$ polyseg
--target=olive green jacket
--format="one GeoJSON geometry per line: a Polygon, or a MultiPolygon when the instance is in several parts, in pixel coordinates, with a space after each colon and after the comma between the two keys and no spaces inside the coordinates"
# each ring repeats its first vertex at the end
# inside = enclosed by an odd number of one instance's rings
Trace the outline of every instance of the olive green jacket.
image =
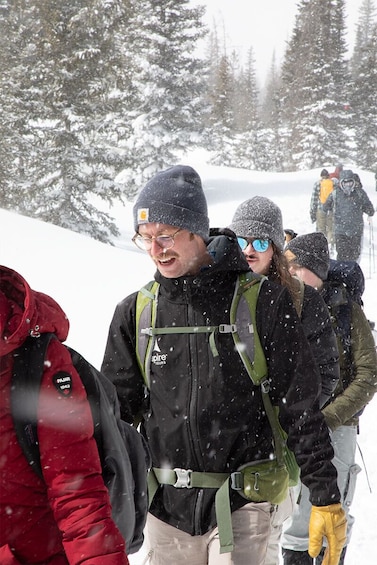
{"type": "MultiPolygon", "coordinates": [[[[322,410],[329,428],[333,431],[343,425],[358,425],[361,412],[373,397],[377,389],[377,357],[375,343],[369,323],[361,307],[356,303],[352,301],[351,326],[351,346],[352,366],[350,372],[349,363],[345,354],[342,342],[337,334],[339,352],[340,372],[340,379],[331,399],[322,410]]],[[[324,298],[329,307],[336,335],[336,320],[324,288],[325,293],[324,298]]]]}

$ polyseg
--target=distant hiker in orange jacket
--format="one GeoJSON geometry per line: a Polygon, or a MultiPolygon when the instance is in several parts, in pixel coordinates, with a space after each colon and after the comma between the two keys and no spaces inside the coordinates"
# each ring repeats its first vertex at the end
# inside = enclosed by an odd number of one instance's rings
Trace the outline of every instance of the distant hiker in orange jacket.
{"type": "Polygon", "coordinates": [[[320,180],[315,183],[313,189],[310,206],[310,215],[312,223],[316,222],[316,231],[321,232],[325,235],[330,245],[334,245],[333,226],[333,215],[332,211],[324,211],[323,207],[327,199],[334,189],[334,183],[326,169],[322,169],[320,176],[320,180]]]}

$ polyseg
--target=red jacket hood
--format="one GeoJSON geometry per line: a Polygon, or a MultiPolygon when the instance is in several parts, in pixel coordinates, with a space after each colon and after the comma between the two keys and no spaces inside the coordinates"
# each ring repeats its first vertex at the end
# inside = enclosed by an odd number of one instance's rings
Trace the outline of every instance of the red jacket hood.
{"type": "Polygon", "coordinates": [[[66,341],[69,329],[69,322],[64,312],[54,299],[43,293],[32,290],[24,278],[18,272],[0,265],[0,355],[2,356],[18,348],[29,335],[51,332],[55,333],[60,341],[66,341]]]}

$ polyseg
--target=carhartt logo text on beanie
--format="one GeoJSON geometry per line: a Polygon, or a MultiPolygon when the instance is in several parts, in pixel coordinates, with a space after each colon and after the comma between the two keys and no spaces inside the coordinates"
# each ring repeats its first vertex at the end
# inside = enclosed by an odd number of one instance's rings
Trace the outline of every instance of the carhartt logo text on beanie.
{"type": "Polygon", "coordinates": [[[137,211],[137,223],[140,224],[149,223],[149,208],[139,208],[137,211]]]}

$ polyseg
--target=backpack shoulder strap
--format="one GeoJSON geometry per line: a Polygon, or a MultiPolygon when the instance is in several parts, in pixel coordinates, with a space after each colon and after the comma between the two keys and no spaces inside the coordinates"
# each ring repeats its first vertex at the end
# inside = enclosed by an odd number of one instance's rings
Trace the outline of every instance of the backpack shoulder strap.
{"type": "Polygon", "coordinates": [[[139,367],[144,379],[145,384],[149,389],[150,377],[150,358],[153,350],[154,340],[154,336],[152,336],[152,330],[155,326],[157,310],[159,288],[159,284],[155,281],[151,281],[141,289],[138,293],[136,301],[136,355],[139,367]]]}
{"type": "Polygon", "coordinates": [[[37,413],[40,388],[44,367],[45,354],[51,339],[55,337],[52,333],[41,334],[39,337],[28,337],[22,346],[15,351],[13,355],[14,362],[13,367],[11,393],[11,411],[18,441],[25,456],[31,466],[37,475],[43,478],[40,460],[39,448],[37,430],[37,413]]]}
{"type": "Polygon", "coordinates": [[[346,361],[344,367],[348,380],[350,380],[353,370],[353,359],[351,343],[352,311],[352,304],[355,302],[350,294],[344,286],[338,284],[338,288],[336,288],[336,283],[333,287],[337,293],[333,299],[328,305],[333,329],[341,344],[341,348],[346,361]]]}
{"type": "MultiPolygon", "coordinates": [[[[268,380],[268,368],[264,353],[257,330],[256,321],[256,306],[261,286],[268,277],[257,275],[251,272],[240,274],[236,286],[231,308],[231,324],[235,324],[235,330],[232,334],[236,347],[250,378],[255,386],[260,386],[263,404],[273,433],[276,457],[278,462],[283,465],[290,453],[286,446],[286,435],[281,428],[277,413],[277,409],[273,407],[269,396],[270,384],[268,380]]],[[[292,477],[292,484],[296,481],[297,465],[293,457],[292,462],[292,470],[289,471],[292,477]]]]}
{"type": "MultiPolygon", "coordinates": [[[[86,360],[80,353],[68,346],[65,346],[68,350],[71,356],[72,363],[80,378],[86,392],[92,415],[94,427],[94,437],[97,443],[99,454],[102,463],[104,457],[103,452],[104,452],[102,436],[101,421],[101,407],[100,392],[98,380],[104,379],[101,373],[86,360]]],[[[111,388],[115,386],[108,381],[111,386],[106,392],[111,404],[112,408],[114,408],[114,401],[111,400],[111,394],[113,394],[111,388]]]]}
{"type": "Polygon", "coordinates": [[[263,350],[256,327],[256,306],[259,293],[262,284],[266,277],[261,277],[250,272],[240,274],[236,284],[230,312],[230,322],[235,325],[236,331],[232,333],[237,350],[250,377],[255,385],[259,385],[267,375],[267,365],[263,350]]]}

